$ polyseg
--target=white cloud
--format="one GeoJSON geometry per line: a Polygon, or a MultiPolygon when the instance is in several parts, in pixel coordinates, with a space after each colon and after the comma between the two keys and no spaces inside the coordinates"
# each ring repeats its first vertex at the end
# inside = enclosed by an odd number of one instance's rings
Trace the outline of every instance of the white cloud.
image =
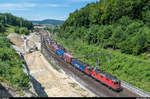
{"type": "Polygon", "coordinates": [[[0,4],[0,10],[28,10],[29,8],[37,6],[36,4],[30,3],[14,3],[16,4],[12,3],[3,3],[5,4],[0,4]]]}

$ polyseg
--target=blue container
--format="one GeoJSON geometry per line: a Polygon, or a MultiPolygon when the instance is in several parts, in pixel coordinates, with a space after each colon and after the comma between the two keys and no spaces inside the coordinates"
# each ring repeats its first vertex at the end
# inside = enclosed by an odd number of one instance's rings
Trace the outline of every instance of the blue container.
{"type": "Polygon", "coordinates": [[[80,68],[83,72],[85,69],[84,65],[81,65],[80,68]]]}
{"type": "Polygon", "coordinates": [[[73,65],[74,66],[80,69],[80,70],[84,71],[85,68],[82,62],[77,60],[78,59],[73,59],[72,63],[73,65]]]}
{"type": "Polygon", "coordinates": [[[62,58],[64,51],[60,50],[62,49],[57,49],[57,55],[61,56],[62,58]]]}

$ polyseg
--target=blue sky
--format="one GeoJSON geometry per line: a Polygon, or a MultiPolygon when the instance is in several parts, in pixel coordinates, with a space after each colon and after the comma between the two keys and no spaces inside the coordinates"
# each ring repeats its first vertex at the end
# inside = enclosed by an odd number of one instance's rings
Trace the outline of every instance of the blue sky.
{"type": "Polygon", "coordinates": [[[68,18],[69,14],[70,13],[85,6],[87,4],[93,2],[100,1],[98,0],[0,0],[0,13],[12,13],[12,14],[17,16],[22,17],[29,20],[35,20],[52,19],[57,19],[64,20],[68,18]]]}

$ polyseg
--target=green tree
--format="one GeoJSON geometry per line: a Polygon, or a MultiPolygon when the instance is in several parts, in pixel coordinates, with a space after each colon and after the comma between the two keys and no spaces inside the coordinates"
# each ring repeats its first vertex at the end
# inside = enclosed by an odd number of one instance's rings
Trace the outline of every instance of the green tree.
{"type": "Polygon", "coordinates": [[[18,33],[19,33],[19,27],[17,25],[15,28],[15,32],[18,33]]]}
{"type": "Polygon", "coordinates": [[[0,25],[0,32],[2,33],[6,31],[5,27],[1,24],[0,25]]]}
{"type": "Polygon", "coordinates": [[[21,29],[20,27],[19,33],[22,34],[28,35],[29,33],[28,29],[24,27],[22,27],[21,29]]]}

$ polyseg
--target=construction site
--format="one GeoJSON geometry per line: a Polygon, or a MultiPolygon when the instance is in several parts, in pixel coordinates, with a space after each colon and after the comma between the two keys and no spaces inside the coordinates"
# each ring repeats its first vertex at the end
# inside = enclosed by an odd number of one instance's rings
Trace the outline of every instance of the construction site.
{"type": "Polygon", "coordinates": [[[37,96],[44,97],[95,97],[95,95],[91,92],[87,90],[81,85],[71,78],[61,69],[57,70],[59,69],[54,68],[51,63],[47,60],[46,59],[41,52],[41,46],[40,35],[37,33],[32,33],[29,35],[28,36],[22,35],[21,36],[14,33],[13,34],[9,34],[8,37],[15,45],[16,46],[16,50],[23,55],[25,61],[28,69],[28,71],[32,78],[34,78],[34,81],[32,81],[34,88],[34,92],[35,92],[37,96]]]}

